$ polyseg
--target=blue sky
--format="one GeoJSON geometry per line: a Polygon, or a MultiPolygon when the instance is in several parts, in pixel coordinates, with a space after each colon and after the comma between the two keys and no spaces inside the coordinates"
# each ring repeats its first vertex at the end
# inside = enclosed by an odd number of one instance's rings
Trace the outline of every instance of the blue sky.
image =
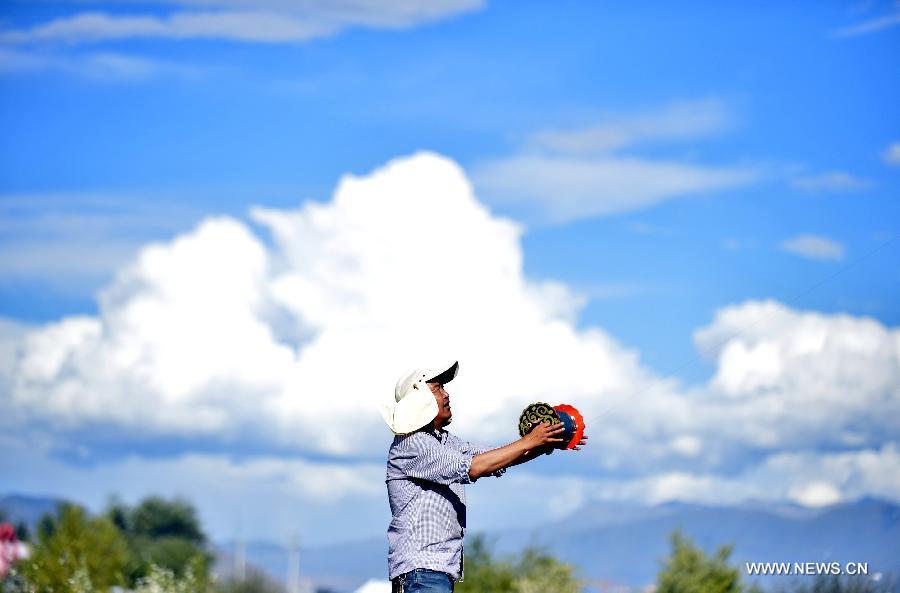
{"type": "MultiPolygon", "coordinates": [[[[301,3],[172,0],[167,2],[5,2],[0,17],[0,313],[9,327],[2,388],[21,422],[6,443],[8,458],[41,434],[46,445],[38,461],[8,466],[0,487],[61,495],[59,485],[30,467],[84,467],[107,480],[80,492],[94,504],[132,474],[118,463],[128,456],[174,463],[171,473],[190,455],[222,455],[226,459],[329,460],[341,467],[379,458],[379,447],[339,450],[262,437],[254,422],[230,424],[227,437],[160,420],[136,437],[130,415],[57,415],[33,403],[66,383],[64,372],[29,390],[22,360],[44,356],[27,336],[52,330],[74,315],[100,320],[100,334],[115,335],[114,314],[138,288],[120,279],[148,244],[174,247],[176,237],[243,236],[232,228],[204,234],[197,225],[216,216],[239,221],[277,262],[311,247],[300,236],[278,239],[276,229],[311,202],[330,209],[338,182],[347,174],[364,179],[389,162],[427,150],[459,166],[491,218],[516,221],[523,279],[562,284],[578,304],[541,301],[548,311],[559,305],[570,330],[583,337],[598,328],[612,340],[613,358],[630,353],[654,381],[677,383],[674,401],[725,393],[718,407],[739,409],[735,393],[767,383],[732,381],[717,347],[767,324],[751,303],[776,303],[800,328],[819,323],[846,345],[872,328],[883,342],[868,360],[884,382],[854,396],[855,374],[835,379],[866,414],[855,416],[838,403],[829,413],[844,417],[854,436],[839,446],[824,436],[831,425],[779,428],[784,433],[809,428],[808,441],[725,442],[696,426],[672,437],[676,452],[719,449],[718,461],[661,457],[631,473],[600,462],[589,467],[567,460],[559,464],[573,480],[628,474],[634,481],[605,489],[583,485],[585,496],[626,497],[674,468],[710,480],[740,475],[729,503],[749,495],[737,486],[781,481],[783,463],[837,465],[828,455],[877,454],[895,464],[894,424],[865,424],[898,406],[897,336],[900,319],[900,202],[900,80],[900,5],[885,2],[713,3],[486,2],[446,0],[426,10],[385,3],[301,3]],[[721,338],[699,355],[694,333],[704,327],[721,338]],[[250,214],[257,206],[281,212],[276,223],[250,214]],[[716,316],[731,306],[739,323],[716,316]]],[[[898,483],[850,486],[845,471],[829,485],[784,483],[783,495],[801,501],[844,499],[860,493],[899,497],[898,483]]],[[[348,492],[379,509],[378,494],[348,486],[348,492]]],[[[208,512],[218,535],[229,535],[223,512],[208,512]]],[[[475,281],[461,272],[445,279],[461,290],[475,281]]],[[[755,344],[779,343],[780,321],[755,344]]],[[[145,396],[167,410],[165,386],[145,396]]],[[[455,227],[447,240],[468,242],[467,227],[455,227]]],[[[702,500],[699,485],[670,495],[702,500]]],[[[796,396],[810,381],[806,377],[783,387],[796,396]]],[[[303,326],[314,334],[341,316],[303,326]]],[[[825,356],[781,369],[833,363],[825,356]]],[[[280,537],[272,520],[255,535],[280,537]]],[[[785,402],[810,406],[815,392],[785,402]]],[[[85,351],[73,337],[72,361],[85,351]]],[[[85,484],[88,474],[71,474],[72,484],[85,484]]],[[[298,356],[310,342],[289,342],[298,356]]],[[[470,427],[470,437],[494,437],[470,427]]]]}

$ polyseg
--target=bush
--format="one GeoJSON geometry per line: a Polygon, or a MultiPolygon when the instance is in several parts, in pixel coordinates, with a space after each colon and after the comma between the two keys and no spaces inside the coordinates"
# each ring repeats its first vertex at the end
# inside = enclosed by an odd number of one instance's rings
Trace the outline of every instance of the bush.
{"type": "Polygon", "coordinates": [[[754,587],[747,589],[741,583],[738,569],[730,566],[728,562],[732,549],[730,545],[720,546],[714,556],[708,556],[689,539],[676,530],[671,536],[672,552],[658,575],[658,586],[657,593],[741,593],[745,590],[755,592],[759,590],[754,587]]]}
{"type": "Polygon", "coordinates": [[[149,567],[147,576],[140,578],[133,593],[197,593],[206,589],[205,587],[195,575],[191,566],[187,567],[182,577],[177,577],[172,570],[152,564],[149,567]]]}
{"type": "Polygon", "coordinates": [[[36,543],[29,559],[18,562],[18,568],[22,576],[36,593],[91,593],[94,589],[105,591],[116,585],[123,585],[125,581],[123,571],[128,558],[127,544],[112,522],[105,517],[89,518],[84,508],[71,504],[62,504],[56,518],[50,517],[42,520],[36,543]]]}
{"type": "Polygon", "coordinates": [[[539,548],[533,547],[527,548],[518,555],[496,559],[484,537],[479,535],[474,537],[466,546],[464,582],[458,584],[456,590],[462,593],[542,593],[550,591],[557,593],[581,593],[582,583],[576,578],[574,567],[559,560],[539,548]]]}
{"type": "Polygon", "coordinates": [[[258,570],[250,568],[244,579],[238,579],[232,578],[216,585],[215,589],[216,593],[284,593],[284,587],[279,583],[273,580],[258,570]]]}
{"type": "Polygon", "coordinates": [[[160,497],[153,496],[145,499],[133,509],[115,499],[111,501],[105,514],[124,534],[131,555],[125,570],[127,585],[135,587],[142,578],[150,576],[151,565],[168,570],[176,577],[183,577],[188,566],[193,564],[194,574],[206,578],[213,558],[204,548],[206,537],[202,530],[194,508],[190,503],[179,499],[168,501],[160,497]]]}

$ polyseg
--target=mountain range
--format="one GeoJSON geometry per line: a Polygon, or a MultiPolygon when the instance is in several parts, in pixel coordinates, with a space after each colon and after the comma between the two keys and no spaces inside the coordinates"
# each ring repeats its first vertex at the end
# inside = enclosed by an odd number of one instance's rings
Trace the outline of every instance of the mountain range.
{"type": "MultiPolygon", "coordinates": [[[[502,530],[485,534],[499,555],[512,553],[533,544],[576,566],[593,590],[628,590],[652,584],[669,550],[671,534],[678,529],[709,553],[725,543],[734,545],[730,560],[746,579],[745,562],[867,562],[870,577],[900,575],[900,504],[873,498],[863,499],[815,509],[784,503],[750,503],[728,507],[673,503],[645,507],[620,503],[592,503],[560,521],[529,529],[502,530]]],[[[339,591],[353,591],[369,579],[386,578],[387,537],[380,535],[332,546],[300,549],[300,572],[316,586],[339,591]]],[[[288,567],[288,548],[276,542],[243,542],[245,561],[284,582],[288,567]]],[[[55,508],[56,500],[11,495],[0,497],[0,506],[12,520],[24,519],[32,526],[42,513],[55,508]]],[[[216,570],[222,576],[231,572],[235,542],[220,542],[213,545],[218,558],[216,570]]],[[[789,584],[791,577],[773,576],[756,578],[765,589],[789,584]]]]}

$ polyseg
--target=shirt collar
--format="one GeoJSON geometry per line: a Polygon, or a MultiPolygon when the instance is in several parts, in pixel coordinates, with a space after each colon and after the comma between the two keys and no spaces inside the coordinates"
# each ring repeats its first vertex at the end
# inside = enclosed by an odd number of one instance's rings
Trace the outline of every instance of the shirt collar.
{"type": "Polygon", "coordinates": [[[420,430],[429,434],[443,443],[445,435],[448,434],[446,430],[442,428],[438,430],[434,429],[433,425],[427,425],[420,430]]]}

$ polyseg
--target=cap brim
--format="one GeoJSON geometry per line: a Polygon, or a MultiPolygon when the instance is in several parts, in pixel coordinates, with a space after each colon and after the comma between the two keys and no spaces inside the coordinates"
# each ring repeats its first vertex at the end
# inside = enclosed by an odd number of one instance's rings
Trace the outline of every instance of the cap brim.
{"type": "Polygon", "coordinates": [[[450,367],[445,370],[439,372],[425,382],[434,383],[446,384],[456,377],[459,367],[458,361],[454,361],[450,367]]]}

